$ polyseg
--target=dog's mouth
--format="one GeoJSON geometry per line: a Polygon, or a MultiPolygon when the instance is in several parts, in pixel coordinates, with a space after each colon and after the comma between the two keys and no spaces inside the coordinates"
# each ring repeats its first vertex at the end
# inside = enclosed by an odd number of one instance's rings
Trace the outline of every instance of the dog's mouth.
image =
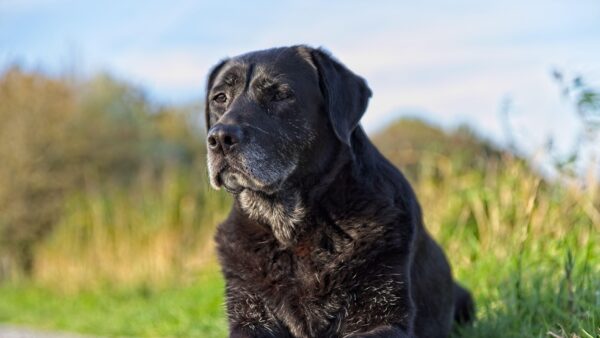
{"type": "Polygon", "coordinates": [[[238,170],[233,169],[226,161],[209,161],[209,172],[211,185],[218,190],[222,187],[230,193],[240,193],[244,188],[239,179],[240,174],[238,170]]]}
{"type": "Polygon", "coordinates": [[[208,165],[210,181],[211,185],[217,190],[222,187],[228,192],[232,194],[238,194],[247,189],[252,191],[264,193],[269,195],[275,193],[283,188],[295,166],[290,166],[290,168],[278,168],[277,165],[273,165],[274,161],[261,160],[244,158],[240,159],[221,156],[212,156],[209,152],[208,161],[208,165]]]}
{"type": "Polygon", "coordinates": [[[228,164],[224,164],[221,168],[214,173],[213,181],[216,189],[223,187],[228,192],[232,194],[238,194],[246,189],[259,192],[267,193],[271,193],[275,191],[276,186],[266,185],[262,184],[243,172],[243,171],[228,164]]]}
{"type": "Polygon", "coordinates": [[[240,179],[240,174],[233,171],[229,166],[225,166],[220,172],[216,174],[215,182],[218,187],[222,186],[227,192],[234,194],[238,194],[242,192],[246,188],[243,183],[240,179]]]}

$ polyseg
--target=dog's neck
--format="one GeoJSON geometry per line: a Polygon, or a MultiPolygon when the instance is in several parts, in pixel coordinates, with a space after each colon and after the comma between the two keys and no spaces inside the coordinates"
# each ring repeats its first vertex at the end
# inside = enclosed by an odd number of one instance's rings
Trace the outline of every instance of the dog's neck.
{"type": "Polygon", "coordinates": [[[300,224],[305,220],[307,213],[304,202],[300,193],[298,190],[283,190],[272,195],[268,195],[263,193],[245,189],[238,195],[237,199],[239,206],[250,219],[269,225],[273,232],[274,237],[284,246],[288,247],[294,244],[297,237],[300,224]]]}

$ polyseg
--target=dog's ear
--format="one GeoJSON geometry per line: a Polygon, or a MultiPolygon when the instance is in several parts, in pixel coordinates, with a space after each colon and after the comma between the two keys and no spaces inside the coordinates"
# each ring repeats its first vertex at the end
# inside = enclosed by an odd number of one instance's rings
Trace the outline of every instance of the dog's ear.
{"type": "Polygon", "coordinates": [[[229,60],[228,59],[224,59],[211,69],[207,81],[205,97],[205,124],[207,132],[211,128],[210,121],[210,99],[209,95],[215,79],[217,75],[223,67],[229,60]]]}
{"type": "Polygon", "coordinates": [[[365,112],[372,93],[365,80],[348,69],[322,49],[314,49],[312,52],[312,57],[318,72],[321,91],[325,100],[325,104],[331,124],[336,135],[343,143],[349,146],[352,133],[358,125],[362,116],[365,112]]]}

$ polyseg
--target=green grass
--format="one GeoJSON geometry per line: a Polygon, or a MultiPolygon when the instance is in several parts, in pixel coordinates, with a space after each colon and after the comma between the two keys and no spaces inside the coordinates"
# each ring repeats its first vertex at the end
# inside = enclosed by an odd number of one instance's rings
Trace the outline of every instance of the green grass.
{"type": "MultiPolygon", "coordinates": [[[[215,268],[202,273],[192,285],[173,287],[155,290],[150,287],[141,287],[124,290],[109,290],[81,291],[71,294],[31,285],[5,285],[0,288],[0,321],[52,330],[70,331],[105,336],[154,337],[191,337],[218,338],[227,336],[226,322],[223,311],[223,281],[215,268]]],[[[600,333],[600,280],[596,266],[585,265],[584,256],[591,253],[598,254],[598,250],[591,245],[580,249],[571,262],[566,255],[563,261],[557,251],[555,256],[549,258],[545,252],[528,252],[522,261],[520,274],[517,258],[504,261],[488,257],[480,259],[474,264],[472,271],[458,270],[459,278],[472,289],[477,299],[479,320],[472,326],[462,331],[460,337],[598,337],[600,333]],[[568,277],[564,267],[573,266],[572,276],[568,277]]]]}
{"type": "Polygon", "coordinates": [[[49,289],[28,285],[5,285],[0,288],[0,322],[8,322],[14,324],[51,330],[70,331],[104,336],[151,337],[226,337],[226,322],[222,312],[223,296],[223,282],[217,271],[203,274],[194,284],[157,290],[142,287],[116,291],[100,290],[66,294],[49,289]]]}
{"type": "Polygon", "coordinates": [[[598,337],[600,333],[600,276],[597,265],[593,268],[585,263],[593,260],[585,260],[588,253],[594,252],[596,263],[598,260],[598,251],[589,242],[588,247],[576,249],[579,262],[572,261],[568,258],[570,249],[566,246],[561,248],[568,252],[561,261],[562,249],[553,253],[541,251],[535,252],[531,251],[524,254],[521,259],[516,255],[505,261],[492,258],[484,258],[475,264],[472,271],[466,271],[459,266],[459,279],[471,288],[475,295],[478,308],[478,319],[473,325],[462,330],[460,337],[598,337]]]}

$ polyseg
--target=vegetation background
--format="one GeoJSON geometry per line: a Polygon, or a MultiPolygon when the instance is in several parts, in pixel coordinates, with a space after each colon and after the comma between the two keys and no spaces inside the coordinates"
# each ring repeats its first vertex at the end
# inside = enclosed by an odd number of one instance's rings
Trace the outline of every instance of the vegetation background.
{"type": "MultiPolygon", "coordinates": [[[[73,331],[95,335],[137,337],[225,337],[227,330],[223,310],[223,284],[215,259],[212,238],[214,227],[225,217],[231,202],[227,195],[210,190],[206,179],[204,129],[198,122],[200,105],[173,106],[154,103],[137,87],[104,74],[85,79],[49,75],[12,66],[0,74],[0,300],[0,321],[45,329],[73,331]]],[[[459,333],[464,337],[598,337],[600,333],[600,193],[597,168],[577,169],[577,154],[553,161],[554,175],[544,177],[528,158],[498,147],[480,137],[466,127],[447,131],[417,119],[402,119],[373,135],[374,142],[411,180],[423,205],[427,227],[444,247],[459,279],[473,291],[478,303],[478,322],[459,333]]],[[[572,97],[574,109],[592,132],[599,96],[579,78],[568,82],[559,74],[555,76],[572,97]]]]}

